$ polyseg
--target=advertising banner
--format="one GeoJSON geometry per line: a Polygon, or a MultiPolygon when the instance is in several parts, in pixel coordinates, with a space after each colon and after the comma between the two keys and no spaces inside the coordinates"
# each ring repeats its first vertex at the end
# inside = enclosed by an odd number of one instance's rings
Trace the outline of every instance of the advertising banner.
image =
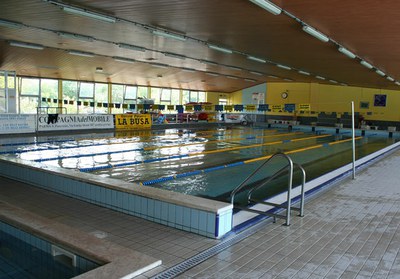
{"type": "Polygon", "coordinates": [[[298,109],[298,110],[303,111],[310,111],[311,109],[311,105],[309,104],[299,104],[298,109]]]}
{"type": "Polygon", "coordinates": [[[38,131],[46,131],[69,130],[106,129],[110,129],[114,128],[113,117],[112,115],[90,115],[62,114],[50,114],[46,115],[44,114],[38,116],[38,131]]]}
{"type": "Polygon", "coordinates": [[[283,105],[272,105],[271,108],[273,112],[282,112],[284,107],[283,105]]]}
{"type": "Polygon", "coordinates": [[[118,130],[124,130],[143,129],[150,129],[152,125],[151,116],[150,114],[120,114],[115,116],[115,128],[118,130]]]}
{"type": "Polygon", "coordinates": [[[246,105],[245,108],[247,111],[255,111],[256,109],[256,105],[246,105]]]}
{"type": "Polygon", "coordinates": [[[4,134],[25,133],[34,133],[35,131],[35,115],[23,114],[0,114],[0,134],[4,134]]]}

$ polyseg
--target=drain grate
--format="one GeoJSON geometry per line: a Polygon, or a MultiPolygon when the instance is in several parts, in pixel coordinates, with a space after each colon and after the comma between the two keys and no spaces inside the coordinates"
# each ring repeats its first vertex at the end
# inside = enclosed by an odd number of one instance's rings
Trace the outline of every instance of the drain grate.
{"type": "MultiPolygon", "coordinates": [[[[182,273],[197,265],[211,257],[221,252],[227,248],[233,245],[250,236],[256,232],[261,228],[259,227],[265,226],[265,222],[261,222],[233,236],[226,239],[214,246],[170,268],[150,278],[153,279],[166,279],[173,278],[182,273]]],[[[271,221],[272,218],[268,218],[267,221],[271,221]]]]}

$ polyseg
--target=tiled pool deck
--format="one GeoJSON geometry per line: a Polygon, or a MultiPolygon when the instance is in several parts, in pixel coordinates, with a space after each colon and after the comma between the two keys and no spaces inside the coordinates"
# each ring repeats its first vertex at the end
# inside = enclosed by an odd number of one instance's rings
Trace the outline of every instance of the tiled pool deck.
{"type": "MultiPolygon", "coordinates": [[[[277,225],[268,222],[252,235],[224,250],[177,277],[182,278],[400,278],[400,151],[396,152],[357,174],[356,180],[348,179],[318,194],[306,203],[306,214],[304,218],[293,217],[291,227],[282,226],[279,220],[277,225]]],[[[131,216],[6,179],[0,177],[0,200],[18,207],[40,216],[88,233],[161,260],[163,265],[138,277],[142,279],[151,277],[223,241],[211,239],[178,230],[131,216]]]]}

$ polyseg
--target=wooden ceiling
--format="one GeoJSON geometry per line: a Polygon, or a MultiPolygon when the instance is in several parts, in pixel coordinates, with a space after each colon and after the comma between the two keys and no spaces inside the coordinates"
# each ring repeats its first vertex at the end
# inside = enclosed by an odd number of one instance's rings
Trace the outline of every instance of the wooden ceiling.
{"type": "Polygon", "coordinates": [[[83,0],[79,1],[23,0],[1,0],[0,5],[0,20],[17,22],[22,24],[15,28],[0,23],[0,70],[16,71],[18,75],[143,85],[208,91],[231,92],[266,82],[312,82],[400,90],[400,86],[374,72],[379,69],[396,81],[400,81],[400,48],[395,47],[400,44],[400,16],[400,1],[352,0],[305,0],[299,1],[271,0],[284,11],[279,15],[274,15],[247,0],[151,0],[83,0]],[[80,15],[71,14],[61,10],[63,6],[79,8],[96,13],[111,16],[117,20],[114,24],[80,15]],[[301,27],[306,23],[328,36],[331,40],[325,43],[304,32],[301,27]],[[185,41],[162,37],[154,34],[152,30],[165,30],[185,36],[185,41]],[[39,50],[11,46],[9,41],[15,41],[42,45],[45,49],[39,50]],[[92,37],[89,41],[60,36],[60,31],[92,37]],[[356,59],[351,59],[338,51],[340,45],[357,55],[356,59]],[[94,53],[94,57],[85,57],[68,54],[70,50],[94,53]],[[143,51],[121,48],[120,43],[142,47],[143,51]],[[209,44],[230,49],[233,53],[226,53],[210,48],[209,44]],[[134,63],[117,62],[114,57],[133,59],[134,63]],[[247,59],[248,55],[264,59],[266,64],[247,59]],[[359,64],[362,59],[373,65],[373,70],[359,64]],[[277,64],[289,66],[291,70],[279,68],[277,64]],[[166,68],[155,67],[159,64],[167,65],[166,68]],[[311,75],[302,74],[298,71],[307,72],[311,75]],[[327,78],[322,81],[315,76],[327,78]]]}

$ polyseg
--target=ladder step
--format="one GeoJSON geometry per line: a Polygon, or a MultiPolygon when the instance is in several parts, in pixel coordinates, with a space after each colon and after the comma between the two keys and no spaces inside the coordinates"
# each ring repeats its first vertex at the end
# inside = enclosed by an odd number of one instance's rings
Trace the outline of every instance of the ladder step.
{"type": "MultiPolygon", "coordinates": [[[[256,203],[267,205],[268,205],[280,208],[287,209],[287,206],[274,203],[264,201],[260,200],[250,199],[249,201],[256,203]]],[[[300,211],[301,209],[297,207],[290,207],[291,211],[292,210],[300,211]]]]}
{"type": "Polygon", "coordinates": [[[247,207],[237,206],[235,204],[234,208],[240,209],[246,211],[258,214],[260,214],[268,216],[277,218],[286,219],[286,217],[287,216],[278,214],[267,212],[262,211],[248,208],[247,207]]]}

